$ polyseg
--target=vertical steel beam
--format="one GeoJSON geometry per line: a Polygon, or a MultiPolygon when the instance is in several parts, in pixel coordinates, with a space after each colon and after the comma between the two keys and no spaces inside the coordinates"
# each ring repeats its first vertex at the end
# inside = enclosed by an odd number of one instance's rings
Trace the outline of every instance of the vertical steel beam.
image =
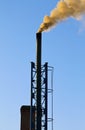
{"type": "Polygon", "coordinates": [[[48,63],[45,63],[45,130],[47,130],[47,115],[48,113],[47,114],[48,110],[48,91],[47,93],[48,87],[48,63]]]}
{"type": "Polygon", "coordinates": [[[34,90],[34,83],[33,85],[34,79],[34,74],[33,76],[34,72],[35,71],[33,71],[35,67],[35,65],[32,61],[31,63],[31,101],[30,114],[30,130],[35,130],[35,108],[33,102],[34,97],[34,93],[33,88],[34,90]]]}

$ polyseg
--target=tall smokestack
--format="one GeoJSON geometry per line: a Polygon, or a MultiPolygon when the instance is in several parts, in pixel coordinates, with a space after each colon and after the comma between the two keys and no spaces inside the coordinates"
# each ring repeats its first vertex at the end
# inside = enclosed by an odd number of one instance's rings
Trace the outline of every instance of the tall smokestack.
{"type": "Polygon", "coordinates": [[[37,127],[36,125],[37,129],[37,130],[41,130],[41,118],[42,114],[41,107],[41,33],[36,33],[36,45],[37,43],[36,48],[36,69],[37,73],[36,77],[36,81],[37,95],[37,127]]]}

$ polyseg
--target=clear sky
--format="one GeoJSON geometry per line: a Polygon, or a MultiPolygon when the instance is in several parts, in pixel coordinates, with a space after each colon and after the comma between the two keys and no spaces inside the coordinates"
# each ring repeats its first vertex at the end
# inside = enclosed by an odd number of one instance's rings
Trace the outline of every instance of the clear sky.
{"type": "MultiPolygon", "coordinates": [[[[36,60],[36,32],[43,19],[44,15],[49,15],[51,10],[56,6],[58,0],[48,0],[50,1],[42,0],[2,0],[0,3],[0,130],[20,130],[20,107],[23,105],[30,105],[30,62],[36,60]]],[[[44,32],[42,36],[42,63],[47,62],[49,63],[49,65],[54,67],[54,130],[85,130],[85,29],[84,24],[85,20],[81,21],[81,22],[71,18],[57,25],[55,28],[48,32],[44,32]]]]}

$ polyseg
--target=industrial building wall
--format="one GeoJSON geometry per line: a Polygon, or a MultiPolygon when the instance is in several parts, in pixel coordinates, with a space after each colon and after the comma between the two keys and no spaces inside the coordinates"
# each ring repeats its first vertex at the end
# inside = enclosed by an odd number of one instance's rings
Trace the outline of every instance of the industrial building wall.
{"type": "Polygon", "coordinates": [[[20,130],[30,130],[30,106],[22,106],[20,110],[21,114],[21,119],[20,130]]]}

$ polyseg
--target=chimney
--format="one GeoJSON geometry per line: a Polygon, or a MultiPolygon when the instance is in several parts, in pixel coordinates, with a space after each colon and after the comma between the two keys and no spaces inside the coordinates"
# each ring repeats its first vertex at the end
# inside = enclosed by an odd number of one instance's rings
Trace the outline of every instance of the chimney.
{"type": "Polygon", "coordinates": [[[41,38],[42,40],[41,35],[43,34],[39,33],[36,33],[36,45],[37,43],[36,48],[36,69],[37,73],[36,77],[36,81],[37,95],[37,127],[36,125],[37,129],[37,130],[41,130],[41,118],[42,114],[41,107],[41,38]]]}

